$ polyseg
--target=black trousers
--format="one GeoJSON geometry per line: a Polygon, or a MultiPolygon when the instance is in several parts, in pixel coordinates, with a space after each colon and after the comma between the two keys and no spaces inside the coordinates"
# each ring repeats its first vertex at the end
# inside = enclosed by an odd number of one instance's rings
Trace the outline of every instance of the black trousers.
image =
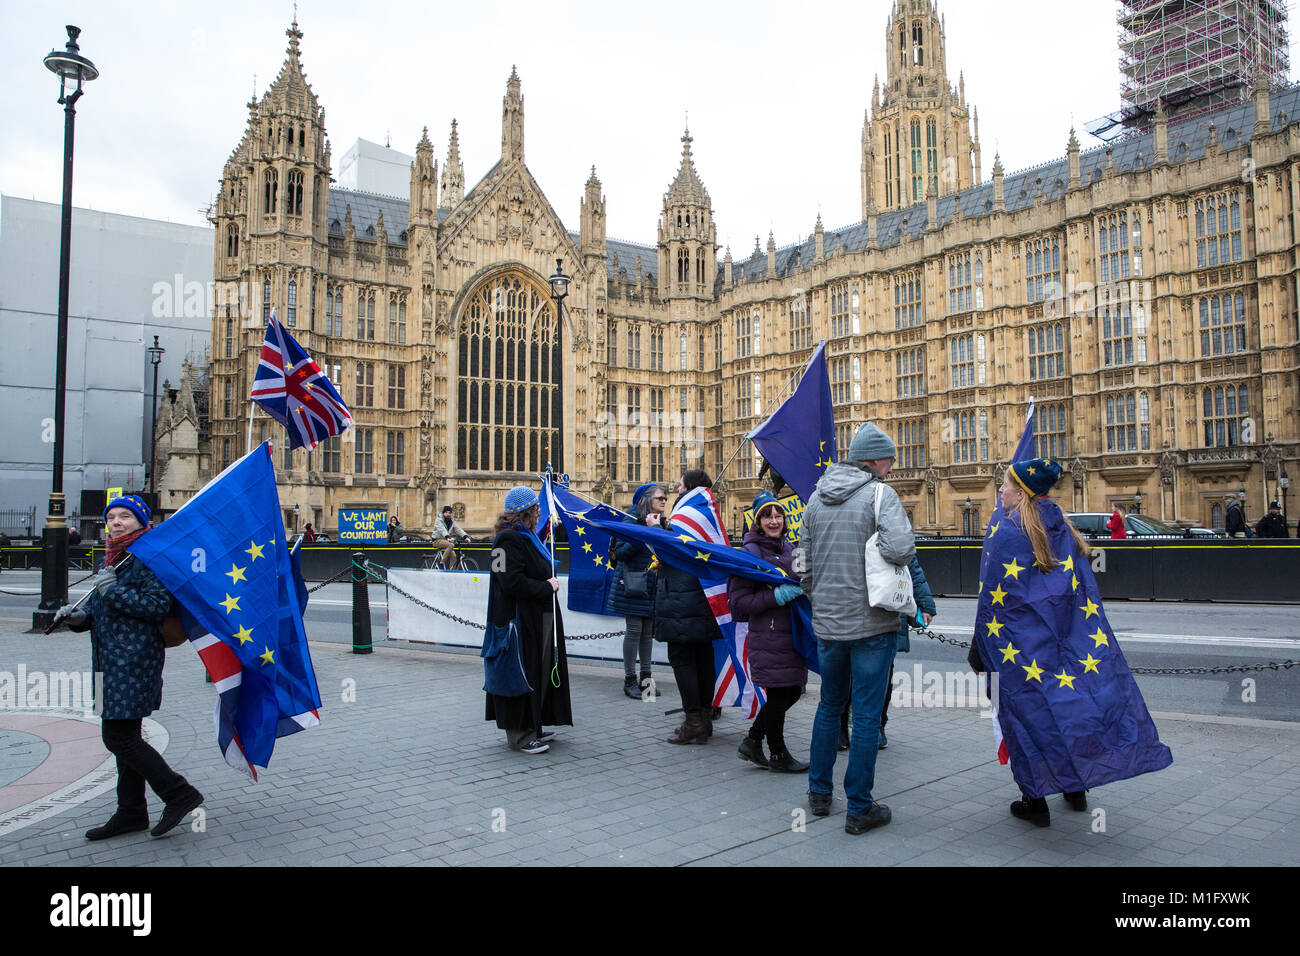
{"type": "Polygon", "coordinates": [[[765,688],[766,702],[756,717],[748,732],[750,739],[761,741],[765,736],[772,754],[786,752],[785,742],[783,734],[786,714],[802,694],[803,688],[799,686],[765,688]]]}
{"type": "Polygon", "coordinates": [[[688,644],[668,643],[668,656],[683,704],[683,709],[687,711],[698,710],[712,706],[716,676],[714,666],[713,647],[711,642],[688,644]]]}
{"type": "Polygon", "coordinates": [[[190,786],[185,778],[173,771],[158,752],[142,739],[142,719],[104,719],[102,723],[102,739],[106,749],[116,757],[118,778],[117,785],[118,811],[124,815],[148,817],[145,788],[146,782],[165,803],[170,803],[184,796],[190,786]]]}

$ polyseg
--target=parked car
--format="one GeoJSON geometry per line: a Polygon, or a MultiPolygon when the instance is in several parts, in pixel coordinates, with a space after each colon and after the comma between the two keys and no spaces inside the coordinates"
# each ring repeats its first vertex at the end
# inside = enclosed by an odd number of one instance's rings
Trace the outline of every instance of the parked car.
{"type": "MultiPolygon", "coordinates": [[[[1126,514],[1124,518],[1126,531],[1130,537],[1151,537],[1214,538],[1225,536],[1220,532],[1200,527],[1180,528],[1146,515],[1136,514],[1126,514]]],[[[1110,538],[1111,533],[1106,524],[1112,513],[1071,513],[1066,515],[1085,538],[1110,538]]]]}

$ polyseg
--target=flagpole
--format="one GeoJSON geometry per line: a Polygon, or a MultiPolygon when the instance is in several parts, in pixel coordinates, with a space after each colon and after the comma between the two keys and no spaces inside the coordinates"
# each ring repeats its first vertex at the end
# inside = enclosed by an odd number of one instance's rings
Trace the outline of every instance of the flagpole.
{"type": "Polygon", "coordinates": [[[616,508],[611,504],[600,501],[586,494],[576,490],[570,487],[568,490],[570,494],[580,497],[596,505],[605,506],[628,517],[634,517],[628,513],[616,508]]]}
{"type": "MultiPolygon", "coordinates": [[[[555,558],[556,523],[559,519],[556,513],[551,474],[551,465],[548,460],[544,480],[548,503],[550,530],[548,537],[552,577],[556,579],[555,558]]],[[[553,665],[551,676],[553,686],[559,687],[558,654],[558,618],[559,614],[558,601],[558,588],[553,593],[553,665]]]]}
{"type": "MultiPolygon", "coordinates": [[[[782,399],[790,386],[801,378],[807,367],[806,365],[795,373],[779,393],[768,405],[761,416],[764,421],[768,418],[773,406],[782,399]]],[[[745,442],[749,441],[748,434],[741,439],[740,444],[724,464],[718,474],[712,480],[717,481],[721,479],[727,468],[744,447],[745,442]]]]}
{"type": "Polygon", "coordinates": [[[252,428],[255,409],[257,403],[250,398],[250,412],[248,421],[246,445],[246,454],[251,453],[252,428]]]}

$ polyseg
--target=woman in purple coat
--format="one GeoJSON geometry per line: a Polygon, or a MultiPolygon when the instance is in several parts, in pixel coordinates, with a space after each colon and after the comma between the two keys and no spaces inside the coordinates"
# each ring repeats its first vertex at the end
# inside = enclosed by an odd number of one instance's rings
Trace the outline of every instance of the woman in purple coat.
{"type": "Polygon", "coordinates": [[[793,566],[794,548],[786,538],[786,519],[782,506],[770,493],[762,492],[753,501],[754,526],[745,536],[743,546],[751,554],[781,568],[792,582],[774,587],[737,576],[729,578],[728,593],[733,618],[748,622],[748,651],[751,679],[766,692],[766,702],[738,749],[739,757],[776,772],[806,773],[809,765],[792,757],[786,747],[783,734],[786,713],[801,695],[807,679],[807,671],[803,658],[794,648],[791,614],[787,604],[802,594],[793,566]],[[766,735],[771,756],[764,758],[762,741],[766,735]]]}

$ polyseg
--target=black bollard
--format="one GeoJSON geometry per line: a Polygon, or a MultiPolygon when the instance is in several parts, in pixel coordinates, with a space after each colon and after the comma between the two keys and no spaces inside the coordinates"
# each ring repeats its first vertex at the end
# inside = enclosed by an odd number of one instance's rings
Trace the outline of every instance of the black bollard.
{"type": "Polygon", "coordinates": [[[368,573],[365,567],[366,558],[364,552],[352,552],[352,575],[353,595],[352,612],[353,634],[353,654],[369,654],[373,651],[367,577],[368,573]]]}

